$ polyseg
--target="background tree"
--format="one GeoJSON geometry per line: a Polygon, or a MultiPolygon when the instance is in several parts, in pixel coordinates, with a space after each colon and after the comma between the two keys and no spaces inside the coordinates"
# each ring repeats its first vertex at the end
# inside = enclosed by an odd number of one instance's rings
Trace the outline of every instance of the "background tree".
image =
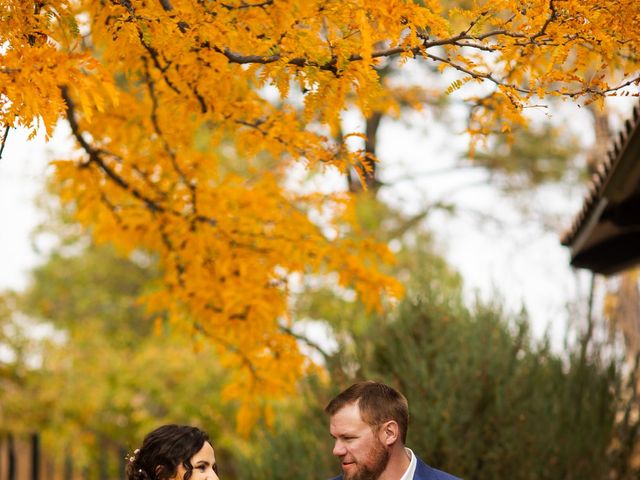
{"type": "Polygon", "coordinates": [[[143,247],[159,257],[163,280],[158,290],[146,299],[151,307],[213,339],[221,355],[221,362],[236,373],[226,394],[241,398],[246,406],[241,414],[250,418],[254,400],[289,392],[305,365],[293,338],[281,330],[286,323],[289,274],[336,271],[341,285],[355,289],[369,305],[380,306],[380,294],[401,295],[398,283],[378,273],[376,266],[389,256],[384,246],[352,241],[342,235],[351,228],[345,197],[295,194],[282,188],[285,166],[302,160],[312,167],[334,165],[341,169],[368,164],[367,149],[353,151],[330,141],[339,128],[342,110],[353,103],[375,121],[373,105],[386,94],[376,69],[384,58],[417,59],[460,74],[449,87],[450,92],[464,86],[471,106],[469,132],[480,135],[509,130],[523,122],[522,109],[540,97],[554,95],[591,100],[636,82],[638,34],[624,19],[638,17],[637,2],[532,1],[525,5],[508,1],[465,3],[446,11],[439,2],[370,1],[212,2],[201,1],[99,2],[59,0],[26,2],[7,0],[2,5],[3,74],[1,120],[4,126],[41,124],[49,132],[59,117],[65,117],[81,151],[73,159],[56,163],[63,198],[76,201],[78,219],[93,226],[97,239],[114,241],[124,252],[143,247]],[[234,176],[218,169],[221,150],[200,148],[193,140],[204,129],[212,147],[231,137],[231,148],[244,159],[265,151],[283,167],[266,176],[234,176]],[[312,220],[314,211],[330,212],[320,226],[312,220]],[[275,86],[284,102],[274,104],[268,86],[275,86]],[[614,67],[625,74],[613,79],[606,76],[614,67]]]}
{"type": "Polygon", "coordinates": [[[18,435],[35,431],[41,434],[45,452],[61,464],[65,458],[72,459],[75,472],[85,471],[88,479],[105,479],[119,476],[124,455],[138,445],[143,435],[162,423],[186,423],[200,425],[214,436],[222,470],[233,479],[233,452],[242,447],[243,440],[235,434],[236,426],[233,420],[238,405],[223,402],[222,387],[228,375],[221,367],[209,343],[202,335],[186,332],[160,312],[155,317],[146,312],[139,300],[141,294],[159,280],[156,260],[139,252],[131,258],[124,258],[107,245],[97,246],[69,223],[54,218],[44,230],[51,234],[51,225],[56,225],[62,238],[45,263],[34,270],[28,288],[22,293],[5,293],[2,297],[2,347],[8,355],[2,356],[2,389],[0,395],[0,415],[3,431],[18,435]],[[47,334],[34,337],[34,332],[45,329],[47,334]]]}
{"type": "Polygon", "coordinates": [[[564,354],[555,353],[547,339],[532,339],[525,314],[508,314],[497,304],[465,305],[460,278],[434,252],[425,236],[413,243],[411,234],[398,253],[397,275],[407,280],[407,296],[392,316],[364,315],[352,303],[323,289],[304,297],[297,305],[299,313],[327,319],[339,340],[337,349],[325,356],[330,382],[323,381],[323,376],[310,377],[301,386],[298,398],[288,401],[278,413],[275,431],[258,430],[252,444],[258,446],[240,466],[243,478],[328,478],[339,470],[338,462],[331,458],[332,440],[328,434],[328,420],[321,410],[333,395],[356,379],[375,379],[394,385],[408,396],[412,415],[408,445],[429,463],[469,479],[500,478],[544,479],[571,478],[599,479],[604,478],[633,479],[639,472],[631,451],[637,446],[640,424],[635,414],[640,406],[635,391],[637,365],[628,376],[622,356],[611,355],[612,345],[597,339],[592,326],[566,342],[564,354]],[[355,310],[360,312],[353,322],[346,321],[355,310]]]}

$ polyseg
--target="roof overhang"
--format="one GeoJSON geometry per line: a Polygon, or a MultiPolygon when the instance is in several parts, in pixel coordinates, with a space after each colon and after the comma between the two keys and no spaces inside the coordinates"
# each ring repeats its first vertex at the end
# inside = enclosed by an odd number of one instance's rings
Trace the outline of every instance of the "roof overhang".
{"type": "Polygon", "coordinates": [[[640,262],[640,104],[634,108],[632,119],[627,120],[623,129],[606,157],[598,167],[589,184],[589,189],[581,210],[575,219],[571,228],[563,235],[562,244],[569,247],[571,252],[571,264],[576,267],[589,269],[595,272],[609,275],[630,267],[640,262]]]}

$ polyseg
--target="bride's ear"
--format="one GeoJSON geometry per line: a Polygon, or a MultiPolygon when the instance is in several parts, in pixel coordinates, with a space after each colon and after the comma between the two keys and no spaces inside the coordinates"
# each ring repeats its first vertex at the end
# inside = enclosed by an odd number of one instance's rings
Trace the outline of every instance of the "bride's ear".
{"type": "MultiPolygon", "coordinates": [[[[165,470],[163,466],[159,465],[157,466],[156,467],[154,472],[155,474],[155,479],[159,479],[163,478],[163,474],[165,470]]],[[[172,477],[175,478],[175,477],[176,476],[172,477]]]]}

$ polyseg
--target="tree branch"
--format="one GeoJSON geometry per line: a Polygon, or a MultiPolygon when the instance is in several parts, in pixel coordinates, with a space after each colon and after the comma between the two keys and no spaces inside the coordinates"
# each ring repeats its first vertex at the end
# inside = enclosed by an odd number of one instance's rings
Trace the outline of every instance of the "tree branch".
{"type": "Polygon", "coordinates": [[[436,176],[459,172],[465,170],[470,170],[484,168],[479,165],[455,165],[453,166],[446,167],[403,175],[390,180],[385,180],[382,184],[382,186],[388,186],[393,185],[399,182],[406,181],[415,180],[416,178],[436,176]]]}
{"type": "Polygon", "coordinates": [[[273,0],[266,0],[260,3],[256,3],[254,4],[248,3],[243,0],[239,6],[235,6],[222,3],[220,5],[228,10],[236,10],[252,8],[263,8],[269,6],[273,4],[273,0]]]}
{"type": "Polygon", "coordinates": [[[483,73],[470,70],[457,64],[448,58],[444,58],[425,52],[426,57],[438,62],[448,64],[453,68],[474,78],[489,81],[499,86],[509,87],[521,93],[526,94],[531,93],[529,90],[510,84],[505,83],[493,77],[492,73],[483,73]]]}
{"type": "Polygon", "coordinates": [[[261,378],[257,371],[255,366],[249,357],[245,354],[243,350],[230,342],[210,332],[199,322],[194,322],[193,325],[195,330],[199,332],[207,338],[209,338],[220,344],[229,351],[237,355],[248,369],[255,380],[261,380],[261,378]]]}
{"type": "Polygon", "coordinates": [[[189,188],[191,199],[192,212],[194,220],[198,218],[197,207],[197,195],[195,181],[188,181],[184,172],[178,164],[176,154],[173,148],[169,144],[160,127],[157,114],[158,106],[158,101],[155,89],[154,81],[151,77],[146,59],[144,59],[145,75],[145,79],[152,103],[151,120],[154,130],[163,143],[163,147],[170,159],[172,166],[178,175],[181,183],[189,188]]]}
{"type": "Polygon", "coordinates": [[[2,157],[5,147],[9,132],[11,126],[7,126],[4,133],[0,147],[0,159],[2,159],[2,157]]]}
{"type": "Polygon", "coordinates": [[[297,340],[301,341],[311,347],[319,353],[327,363],[330,358],[329,352],[327,352],[315,342],[311,340],[307,337],[303,335],[295,333],[292,329],[283,325],[280,325],[279,328],[281,331],[291,336],[297,340]]]}
{"type": "MultiPolygon", "coordinates": [[[[76,118],[75,105],[69,94],[67,86],[60,86],[62,96],[67,106],[66,116],[70,126],[72,134],[89,157],[88,163],[93,163],[110,179],[121,188],[129,192],[135,198],[143,202],[148,209],[153,213],[162,212],[167,212],[177,216],[184,217],[184,215],[173,210],[169,210],[144,194],[130,184],[105,163],[103,156],[108,153],[103,150],[95,148],[86,141],[82,134],[76,118]]],[[[217,226],[217,221],[213,218],[199,214],[193,209],[191,216],[192,221],[206,224],[210,226],[217,226]]],[[[196,187],[184,177],[183,178],[187,186],[195,188],[196,187]]]]}
{"type": "Polygon", "coordinates": [[[531,43],[535,43],[536,39],[544,35],[546,31],[549,26],[557,17],[557,11],[554,4],[554,0],[549,0],[549,7],[551,14],[550,14],[541,28],[536,34],[531,37],[531,43]]]}
{"type": "Polygon", "coordinates": [[[121,188],[131,193],[134,197],[143,202],[150,211],[155,212],[162,212],[166,209],[160,205],[155,201],[148,197],[132,186],[105,163],[102,157],[101,151],[94,148],[88,143],[82,135],[75,113],[75,105],[69,94],[67,86],[62,86],[61,89],[62,96],[67,106],[67,110],[66,115],[74,137],[89,156],[89,163],[93,163],[121,188]]]}

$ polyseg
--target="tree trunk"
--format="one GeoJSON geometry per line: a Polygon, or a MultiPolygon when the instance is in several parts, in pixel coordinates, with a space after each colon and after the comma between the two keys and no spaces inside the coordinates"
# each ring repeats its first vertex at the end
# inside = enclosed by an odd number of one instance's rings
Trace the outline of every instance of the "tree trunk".
{"type": "Polygon", "coordinates": [[[601,109],[593,103],[587,107],[593,118],[593,125],[595,137],[595,141],[593,146],[587,157],[587,168],[590,175],[596,172],[598,164],[604,160],[608,150],[611,145],[613,137],[609,122],[609,118],[605,109],[601,109]]]}
{"type": "Polygon", "coordinates": [[[353,193],[361,192],[363,189],[362,181],[368,191],[375,195],[380,186],[377,176],[377,165],[375,161],[376,155],[377,136],[380,124],[384,114],[381,112],[373,112],[366,120],[365,133],[366,137],[365,144],[365,154],[364,165],[361,165],[361,169],[364,173],[362,178],[352,172],[348,172],[347,176],[349,191],[353,193]]]}
{"type": "Polygon", "coordinates": [[[40,437],[38,433],[31,433],[31,480],[40,480],[41,451],[40,444],[40,437]]]}

